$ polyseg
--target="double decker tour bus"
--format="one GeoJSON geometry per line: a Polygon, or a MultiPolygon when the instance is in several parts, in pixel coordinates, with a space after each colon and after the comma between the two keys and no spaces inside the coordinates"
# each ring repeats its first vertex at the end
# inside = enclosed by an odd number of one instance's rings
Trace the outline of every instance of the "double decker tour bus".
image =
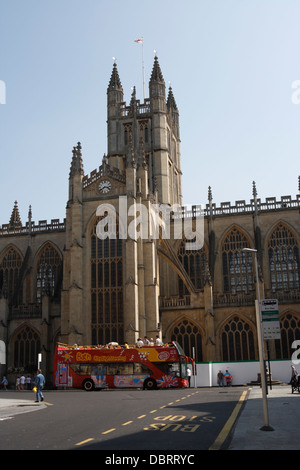
{"type": "Polygon", "coordinates": [[[188,387],[187,364],[189,360],[178,343],[174,342],[163,346],[124,347],[111,342],[109,346],[70,346],[58,343],[56,347],[54,365],[53,379],[55,388],[82,388],[87,391],[110,388],[141,388],[145,389],[176,388],[188,387]]]}

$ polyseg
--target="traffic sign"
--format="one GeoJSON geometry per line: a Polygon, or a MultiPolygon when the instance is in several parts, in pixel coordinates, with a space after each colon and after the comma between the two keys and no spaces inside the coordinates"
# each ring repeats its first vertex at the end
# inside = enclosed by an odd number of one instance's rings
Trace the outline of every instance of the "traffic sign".
{"type": "Polygon", "coordinates": [[[261,311],[262,323],[263,337],[265,340],[274,339],[281,339],[280,330],[280,326],[278,304],[278,299],[265,299],[261,301],[261,311]]]}

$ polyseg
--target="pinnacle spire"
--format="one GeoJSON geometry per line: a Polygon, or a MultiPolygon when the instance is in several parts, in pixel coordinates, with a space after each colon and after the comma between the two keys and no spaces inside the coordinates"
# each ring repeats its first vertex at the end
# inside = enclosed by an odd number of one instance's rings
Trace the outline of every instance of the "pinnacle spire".
{"type": "Polygon", "coordinates": [[[211,203],[213,199],[211,186],[209,186],[208,189],[208,199],[209,203],[211,203]]]}
{"type": "Polygon", "coordinates": [[[117,64],[115,62],[113,65],[113,69],[110,80],[108,88],[108,90],[116,90],[116,89],[120,90],[124,91],[123,90],[119,75],[117,68],[117,64]]]}
{"type": "Polygon", "coordinates": [[[134,86],[132,91],[130,105],[131,108],[134,108],[136,101],[136,87],[134,86]]]}
{"type": "Polygon", "coordinates": [[[256,183],[254,180],[252,184],[253,188],[252,193],[255,200],[257,197],[257,192],[256,183]]]}
{"type": "Polygon", "coordinates": [[[19,212],[18,205],[17,201],[15,201],[13,210],[11,216],[9,224],[10,229],[11,228],[18,228],[22,227],[22,224],[19,212]]]}
{"type": "Polygon", "coordinates": [[[79,141],[76,148],[74,146],[72,152],[73,154],[70,171],[70,176],[72,176],[77,173],[81,174],[82,176],[84,173],[83,168],[83,164],[81,148],[81,144],[79,141]]]}
{"type": "Polygon", "coordinates": [[[169,110],[171,109],[175,111],[178,111],[177,105],[175,101],[175,100],[171,86],[170,85],[167,100],[167,106],[169,110]]]}
{"type": "Polygon", "coordinates": [[[155,56],[154,61],[154,63],[150,80],[150,82],[160,82],[164,83],[164,79],[161,70],[158,60],[157,56],[155,56]]]}

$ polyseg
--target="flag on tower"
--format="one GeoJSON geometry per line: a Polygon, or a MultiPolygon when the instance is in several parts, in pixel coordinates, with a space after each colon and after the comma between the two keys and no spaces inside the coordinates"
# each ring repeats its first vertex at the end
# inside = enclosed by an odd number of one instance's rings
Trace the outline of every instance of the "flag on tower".
{"type": "Polygon", "coordinates": [[[141,38],[138,39],[133,42],[142,43],[143,43],[143,39],[141,38]]]}

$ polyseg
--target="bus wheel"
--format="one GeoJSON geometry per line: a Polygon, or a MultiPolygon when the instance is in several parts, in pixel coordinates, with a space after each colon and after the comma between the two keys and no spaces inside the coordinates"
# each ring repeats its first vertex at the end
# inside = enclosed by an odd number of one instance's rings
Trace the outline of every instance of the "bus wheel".
{"type": "Polygon", "coordinates": [[[82,385],[82,388],[86,391],[90,391],[94,390],[94,384],[93,380],[89,379],[88,379],[84,380],[84,381],[82,385]]]}
{"type": "Polygon", "coordinates": [[[148,390],[153,390],[157,388],[157,385],[155,380],[151,378],[150,378],[146,380],[144,384],[144,388],[146,388],[148,390]]]}

